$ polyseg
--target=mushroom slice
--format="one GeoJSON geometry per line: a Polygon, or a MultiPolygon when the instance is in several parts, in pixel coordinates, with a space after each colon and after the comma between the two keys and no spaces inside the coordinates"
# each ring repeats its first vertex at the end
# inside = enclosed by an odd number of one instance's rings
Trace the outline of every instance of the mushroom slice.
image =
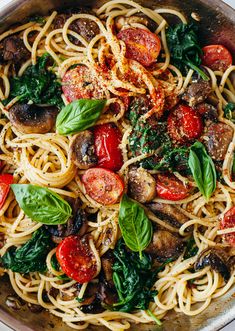
{"type": "Polygon", "coordinates": [[[92,132],[88,130],[85,130],[75,135],[72,140],[70,147],[70,152],[71,158],[75,165],[80,169],[84,169],[84,170],[88,169],[97,165],[97,157],[95,153],[94,138],[94,136],[92,132]]]}
{"type": "MultiPolygon", "coordinates": [[[[157,203],[151,203],[146,206],[158,217],[162,220],[165,221],[171,225],[176,228],[180,228],[183,224],[190,220],[189,219],[176,205],[161,203],[155,202],[157,203]]],[[[186,231],[189,232],[193,230],[193,226],[189,226],[186,231]]]]}
{"type": "Polygon", "coordinates": [[[155,179],[145,170],[146,169],[133,167],[134,168],[131,168],[128,174],[128,187],[130,196],[134,199],[141,203],[145,203],[149,202],[154,199],[154,198],[156,194],[156,183],[155,179]]]}
{"type": "Polygon", "coordinates": [[[227,283],[230,277],[230,270],[228,262],[229,257],[226,253],[226,252],[221,249],[217,248],[213,247],[215,248],[208,248],[202,251],[199,256],[196,262],[195,263],[194,268],[195,270],[199,270],[204,268],[209,265],[212,269],[221,274],[224,279],[227,283]]]}
{"type": "Polygon", "coordinates": [[[18,130],[23,133],[29,134],[30,133],[46,133],[51,131],[54,127],[58,111],[56,107],[40,107],[34,104],[16,104],[9,110],[9,118],[11,122],[16,128],[18,130]]]}
{"type": "Polygon", "coordinates": [[[166,230],[156,230],[153,235],[153,237],[152,241],[149,246],[144,250],[151,255],[156,258],[156,260],[160,262],[164,262],[165,260],[170,258],[177,259],[182,253],[184,248],[184,244],[181,238],[166,230]]]}
{"type": "Polygon", "coordinates": [[[50,226],[44,225],[47,229],[52,235],[52,239],[55,243],[59,244],[62,240],[64,238],[70,235],[78,234],[83,235],[84,235],[87,229],[88,224],[87,221],[87,217],[85,211],[82,209],[78,208],[72,218],[69,218],[68,222],[65,224],[60,224],[56,226],[50,226]]]}

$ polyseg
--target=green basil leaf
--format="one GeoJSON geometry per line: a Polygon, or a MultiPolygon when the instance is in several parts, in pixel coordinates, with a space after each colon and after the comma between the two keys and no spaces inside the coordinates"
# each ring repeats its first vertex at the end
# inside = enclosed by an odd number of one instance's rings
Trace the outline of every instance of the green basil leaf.
{"type": "Polygon", "coordinates": [[[153,231],[151,222],[146,215],[144,209],[136,202],[131,199],[126,195],[123,195],[120,206],[119,215],[119,224],[125,244],[134,252],[139,252],[140,256],[142,256],[142,252],[149,244],[152,238],[153,231]]]}
{"type": "Polygon", "coordinates": [[[50,225],[62,224],[66,223],[68,219],[72,214],[72,210],[69,204],[57,194],[50,190],[46,188],[33,185],[29,184],[12,184],[11,187],[15,195],[17,201],[19,205],[24,212],[29,217],[34,221],[39,222],[50,225]]]}
{"type": "Polygon", "coordinates": [[[82,99],[74,101],[63,108],[57,117],[56,124],[56,128],[59,134],[64,135],[73,134],[84,130],[92,126],[96,123],[100,116],[103,110],[107,100],[98,100],[82,99]]]}
{"type": "Polygon", "coordinates": [[[191,171],[193,175],[195,181],[199,189],[206,199],[208,200],[215,190],[216,188],[216,171],[215,166],[211,158],[207,153],[205,148],[203,144],[199,142],[195,142],[190,148],[189,159],[188,163],[191,171]]]}

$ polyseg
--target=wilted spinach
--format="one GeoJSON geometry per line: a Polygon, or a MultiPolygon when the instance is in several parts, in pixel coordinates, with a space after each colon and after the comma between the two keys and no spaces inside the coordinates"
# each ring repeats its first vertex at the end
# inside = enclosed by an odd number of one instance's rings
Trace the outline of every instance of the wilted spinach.
{"type": "Polygon", "coordinates": [[[228,119],[234,123],[235,123],[235,103],[230,102],[225,106],[224,111],[224,117],[228,119]]]}
{"type": "Polygon", "coordinates": [[[30,101],[36,104],[41,104],[54,105],[60,108],[64,105],[63,101],[61,97],[61,84],[59,83],[55,74],[47,69],[47,64],[50,58],[49,54],[45,53],[45,54],[37,59],[36,65],[32,65],[27,68],[24,72],[22,76],[18,77],[14,77],[10,80],[10,84],[11,88],[10,95],[8,99],[4,101],[5,104],[15,97],[18,97],[20,103],[26,103],[30,101]]]}
{"type": "Polygon", "coordinates": [[[185,74],[186,74],[189,68],[194,70],[205,80],[209,80],[209,78],[199,67],[201,63],[201,56],[203,52],[199,43],[198,36],[197,37],[198,30],[198,26],[194,23],[187,24],[181,23],[168,28],[166,36],[167,36],[167,40],[171,57],[171,63],[173,64],[185,74]]]}
{"type": "Polygon", "coordinates": [[[14,247],[10,248],[3,256],[1,259],[3,264],[4,268],[12,270],[14,272],[24,273],[35,272],[46,272],[46,259],[47,255],[54,245],[50,238],[50,234],[42,227],[35,232],[30,240],[26,242],[23,246],[18,249],[14,247]]]}
{"type": "Polygon", "coordinates": [[[184,259],[188,259],[196,255],[198,251],[198,248],[195,241],[194,237],[192,237],[194,236],[190,237],[186,243],[186,248],[184,256],[184,259]]]}

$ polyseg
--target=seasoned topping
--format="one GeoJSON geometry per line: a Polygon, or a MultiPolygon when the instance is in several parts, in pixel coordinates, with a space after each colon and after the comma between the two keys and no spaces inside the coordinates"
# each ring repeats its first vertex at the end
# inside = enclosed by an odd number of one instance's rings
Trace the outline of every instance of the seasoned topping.
{"type": "MultiPolygon", "coordinates": [[[[177,206],[177,205],[168,204],[156,202],[157,203],[151,203],[146,206],[158,217],[162,220],[168,223],[174,227],[179,228],[185,223],[190,220],[189,219],[177,206]]],[[[192,230],[192,228],[188,226],[187,231],[192,230]]]]}
{"type": "Polygon", "coordinates": [[[150,244],[145,250],[146,252],[150,254],[154,257],[160,262],[164,262],[166,259],[170,258],[177,259],[182,253],[184,248],[184,244],[181,238],[166,230],[156,230],[153,234],[153,238],[151,243],[150,244]]]}
{"type": "Polygon", "coordinates": [[[228,125],[224,123],[211,123],[208,127],[205,135],[206,139],[204,143],[206,145],[208,152],[213,159],[219,161],[224,160],[228,147],[232,140],[233,136],[233,132],[232,128],[228,125]]]}
{"type": "Polygon", "coordinates": [[[52,131],[54,127],[58,111],[56,107],[40,107],[34,104],[30,105],[31,104],[16,104],[10,109],[9,116],[11,123],[15,126],[17,130],[23,133],[46,133],[52,131]]]}
{"type": "Polygon", "coordinates": [[[197,82],[195,82],[188,86],[185,92],[182,96],[182,99],[188,102],[189,106],[193,107],[202,102],[208,97],[211,92],[212,91],[210,82],[206,81],[205,81],[201,79],[197,82]]]}
{"type": "Polygon", "coordinates": [[[3,61],[11,61],[15,64],[21,63],[31,56],[29,52],[26,48],[23,42],[20,38],[20,37],[14,35],[4,39],[2,45],[0,46],[1,50],[1,56],[3,61]]]}
{"type": "Polygon", "coordinates": [[[213,247],[215,248],[208,248],[202,251],[197,260],[194,267],[196,271],[204,268],[207,266],[209,266],[214,270],[222,275],[225,281],[229,281],[228,280],[230,276],[230,271],[228,263],[229,256],[221,249],[217,248],[213,247]]]}
{"type": "Polygon", "coordinates": [[[149,202],[155,197],[156,193],[156,182],[153,176],[150,175],[146,170],[142,168],[138,168],[138,169],[134,167],[135,168],[131,168],[128,174],[128,183],[129,193],[131,197],[141,203],[145,203],[149,202]]]}
{"type": "Polygon", "coordinates": [[[94,136],[92,132],[88,130],[85,130],[75,135],[72,140],[70,147],[70,152],[71,158],[74,164],[80,169],[87,169],[96,166],[97,162],[97,157],[95,153],[94,138],[94,136]]]}

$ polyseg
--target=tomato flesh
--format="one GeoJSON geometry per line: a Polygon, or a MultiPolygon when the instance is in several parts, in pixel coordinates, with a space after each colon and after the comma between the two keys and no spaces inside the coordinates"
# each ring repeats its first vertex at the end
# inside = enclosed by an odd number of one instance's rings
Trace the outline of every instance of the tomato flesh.
{"type": "Polygon", "coordinates": [[[203,53],[202,60],[202,64],[206,66],[215,71],[217,70],[224,71],[229,67],[232,65],[232,56],[228,49],[222,45],[209,45],[202,48],[203,53]]]}
{"type": "Polygon", "coordinates": [[[167,121],[167,126],[169,134],[171,138],[174,142],[182,144],[200,137],[203,131],[203,123],[201,117],[191,107],[184,105],[180,105],[172,111],[170,114],[167,121]]]}
{"type": "Polygon", "coordinates": [[[95,152],[97,156],[98,160],[98,166],[115,171],[119,170],[123,164],[123,159],[120,147],[119,146],[121,142],[122,136],[121,132],[115,125],[111,123],[106,124],[98,125],[94,127],[95,152]]]}
{"type": "Polygon", "coordinates": [[[81,237],[78,235],[71,235],[62,240],[62,241],[58,246],[56,250],[56,256],[61,268],[66,275],[80,283],[88,282],[96,276],[97,270],[97,265],[95,257],[90,247],[89,243],[89,239],[87,236],[81,237]]]}
{"type": "Polygon", "coordinates": [[[120,31],[117,35],[118,39],[124,41],[126,45],[126,55],[125,53],[126,58],[138,61],[140,63],[144,66],[149,66],[155,62],[160,52],[161,48],[161,43],[159,37],[155,34],[149,31],[143,29],[137,28],[128,28],[120,31]]]}
{"type": "MultiPolygon", "coordinates": [[[[226,229],[235,227],[235,206],[231,208],[231,209],[226,212],[223,218],[220,222],[220,229],[226,229]]],[[[233,233],[225,234],[223,236],[224,240],[232,246],[235,247],[235,232],[231,232],[233,233]]]]}
{"type": "Polygon", "coordinates": [[[102,168],[91,168],[86,171],[82,177],[82,181],[86,189],[86,193],[93,199],[99,203],[105,205],[110,205],[116,203],[119,199],[123,192],[124,186],[123,182],[119,176],[113,172],[109,170],[102,168]]]}
{"type": "Polygon", "coordinates": [[[62,89],[65,96],[69,103],[75,100],[83,98],[88,99],[101,99],[105,98],[104,87],[101,87],[95,76],[93,76],[89,68],[83,65],[79,65],[79,66],[67,71],[62,79],[62,89]]]}
{"type": "Polygon", "coordinates": [[[10,186],[13,182],[13,175],[9,174],[4,174],[0,175],[0,210],[4,204],[10,189],[10,186]]]}
{"type": "Polygon", "coordinates": [[[189,196],[189,189],[183,185],[183,183],[177,179],[174,175],[166,174],[159,174],[158,176],[157,174],[156,188],[157,196],[163,199],[174,201],[176,201],[184,199],[188,196],[189,196]]]}

